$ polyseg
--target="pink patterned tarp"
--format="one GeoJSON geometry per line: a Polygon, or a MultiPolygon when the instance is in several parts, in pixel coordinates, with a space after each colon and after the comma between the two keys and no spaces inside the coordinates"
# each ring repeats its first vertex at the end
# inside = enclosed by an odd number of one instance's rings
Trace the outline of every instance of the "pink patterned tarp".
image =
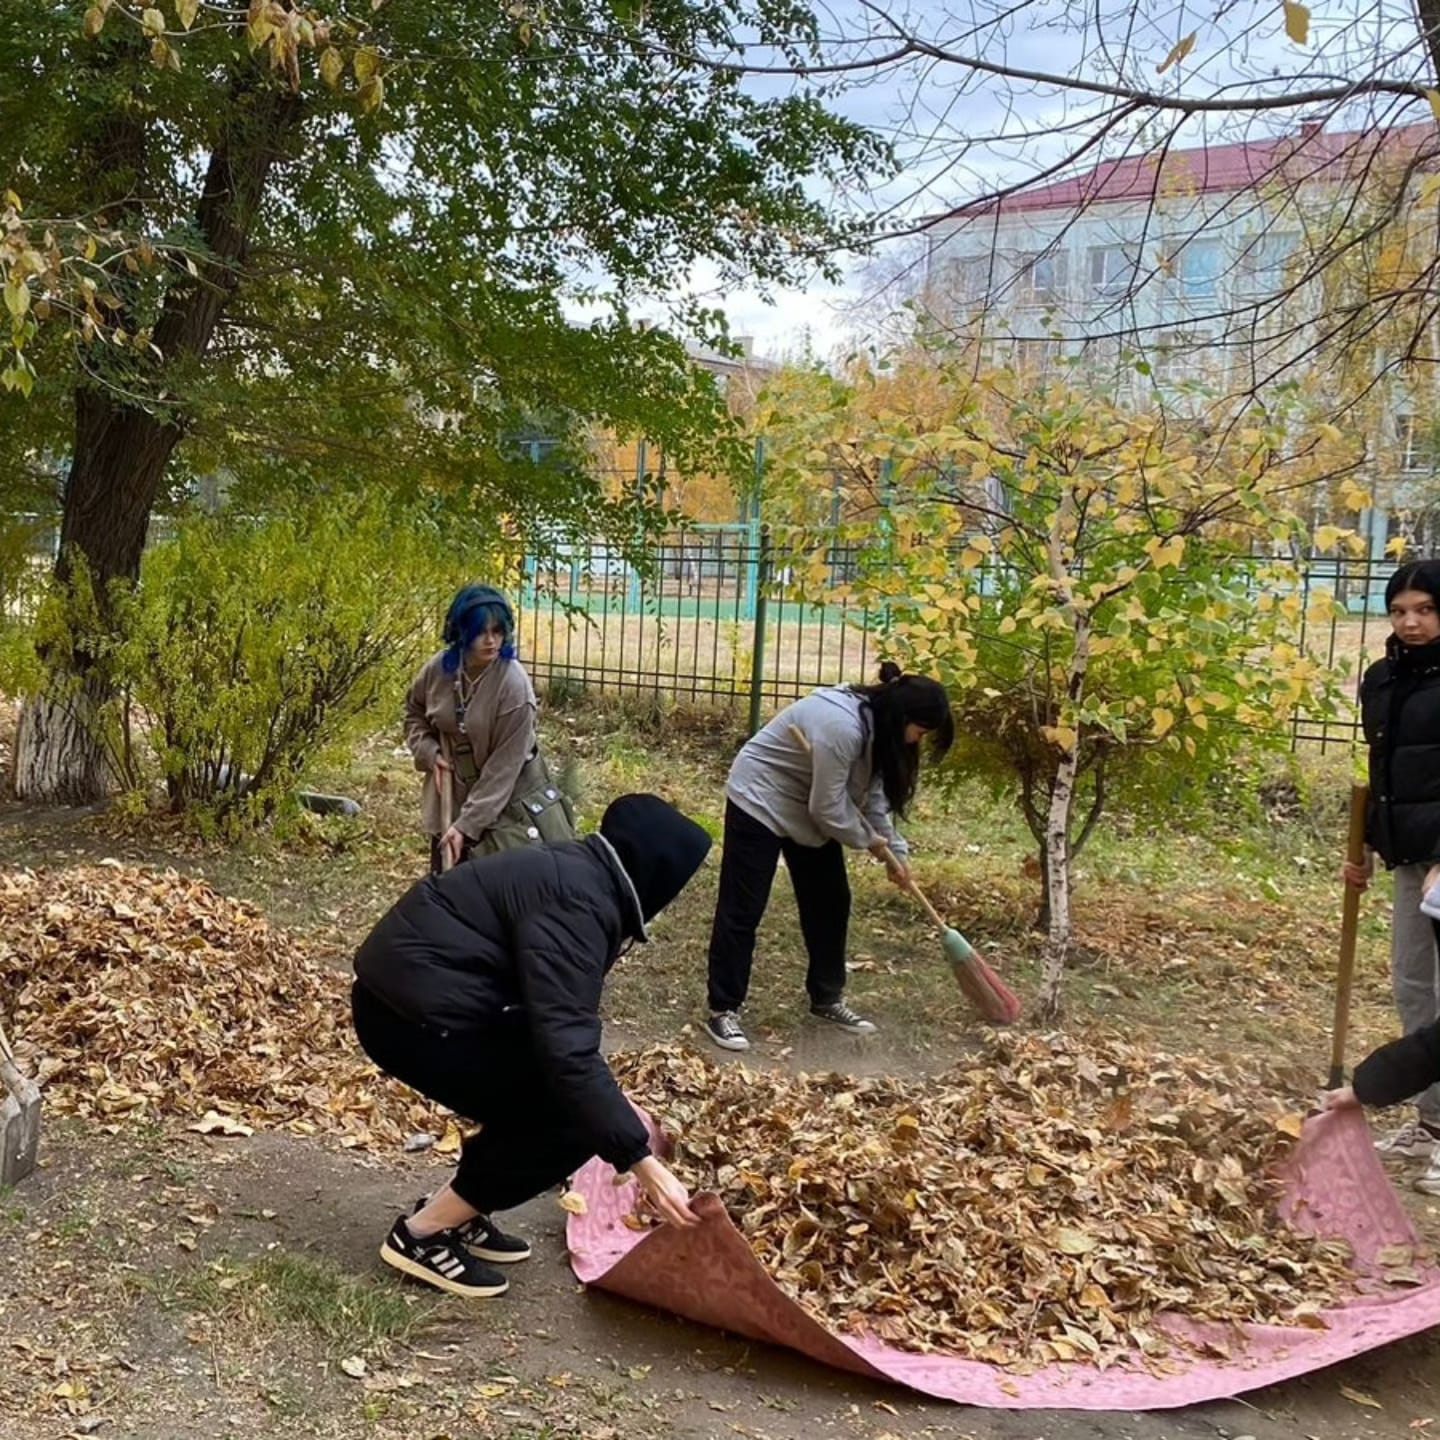
{"type": "MultiPolygon", "coordinates": [[[[567,1233],[572,1266],[580,1281],[694,1321],[785,1347],[851,1373],[896,1382],[928,1396],[987,1407],[1123,1410],[1172,1408],[1225,1398],[1308,1373],[1440,1324],[1440,1269],[1426,1269],[1421,1286],[1402,1289],[1380,1284],[1324,1315],[1325,1328],[1225,1327],[1172,1318],[1169,1329],[1209,1345],[1204,1354],[1177,1347],[1165,1371],[1117,1366],[1103,1372],[1080,1364],[1052,1364],[1026,1376],[952,1356],[911,1354],[874,1339],[841,1335],[824,1328],[777,1288],[713,1194],[697,1198],[706,1223],[687,1232],[665,1226],[637,1233],[622,1222],[634,1199],[630,1187],[614,1186],[611,1167],[593,1159],[574,1181],[587,1203],[587,1214],[570,1216],[567,1233]]],[[[1298,1228],[1349,1239],[1363,1275],[1384,1245],[1418,1243],[1418,1238],[1373,1150],[1367,1123],[1357,1111],[1320,1116],[1309,1122],[1292,1158],[1282,1210],[1298,1228]]]]}

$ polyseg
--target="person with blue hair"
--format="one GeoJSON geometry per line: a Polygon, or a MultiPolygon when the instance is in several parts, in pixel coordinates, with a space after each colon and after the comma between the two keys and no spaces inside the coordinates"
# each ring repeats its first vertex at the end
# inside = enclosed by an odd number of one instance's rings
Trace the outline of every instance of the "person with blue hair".
{"type": "Polygon", "coordinates": [[[439,874],[475,852],[485,854],[575,838],[571,805],[552,779],[538,743],[536,697],[528,675],[516,657],[514,614],[504,595],[487,585],[470,585],[456,595],[447,613],[441,638],[444,648],[421,667],[406,698],[405,739],[417,769],[426,776],[422,796],[422,825],[430,838],[431,872],[439,874]]]}

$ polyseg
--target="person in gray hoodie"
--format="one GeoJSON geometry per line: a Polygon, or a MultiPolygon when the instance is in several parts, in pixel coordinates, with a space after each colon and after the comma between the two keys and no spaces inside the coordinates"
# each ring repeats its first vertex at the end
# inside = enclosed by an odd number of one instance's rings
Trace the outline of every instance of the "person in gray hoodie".
{"type": "Polygon", "coordinates": [[[809,961],[806,982],[812,1015],[853,1034],[873,1034],[877,1028],[843,1002],[850,898],[844,849],[865,850],[886,861],[893,882],[908,884],[908,848],[892,822],[903,815],[917,788],[921,741],[928,738],[932,755],[941,758],[953,743],[954,729],[947,693],[933,678],[907,675],[887,661],[878,685],[822,688],[785,709],[745,744],[732,766],[727,784],[722,866],[708,958],[709,1039],[725,1050],[742,1051],[751,1046],[739,1016],[748,992],[757,933],[782,854],[793,885],[809,961]]]}

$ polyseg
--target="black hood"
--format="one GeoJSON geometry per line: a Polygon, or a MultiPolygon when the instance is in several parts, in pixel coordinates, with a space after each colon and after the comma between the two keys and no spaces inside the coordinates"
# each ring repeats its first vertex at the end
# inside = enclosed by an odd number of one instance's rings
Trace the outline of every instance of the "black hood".
{"type": "Polygon", "coordinates": [[[613,848],[634,887],[644,922],[649,922],[676,898],[704,861],[712,842],[705,830],[655,794],[634,794],[620,797],[607,808],[600,825],[600,833],[613,848]]]}

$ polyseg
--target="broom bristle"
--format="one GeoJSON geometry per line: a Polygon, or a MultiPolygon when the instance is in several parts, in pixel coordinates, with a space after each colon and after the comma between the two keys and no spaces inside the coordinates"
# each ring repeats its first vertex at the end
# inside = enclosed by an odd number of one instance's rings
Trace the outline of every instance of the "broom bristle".
{"type": "Polygon", "coordinates": [[[960,933],[947,928],[943,941],[946,956],[963,994],[983,1018],[995,1024],[1010,1024],[1020,1018],[1023,1008],[1018,998],[975,951],[960,933]]]}

